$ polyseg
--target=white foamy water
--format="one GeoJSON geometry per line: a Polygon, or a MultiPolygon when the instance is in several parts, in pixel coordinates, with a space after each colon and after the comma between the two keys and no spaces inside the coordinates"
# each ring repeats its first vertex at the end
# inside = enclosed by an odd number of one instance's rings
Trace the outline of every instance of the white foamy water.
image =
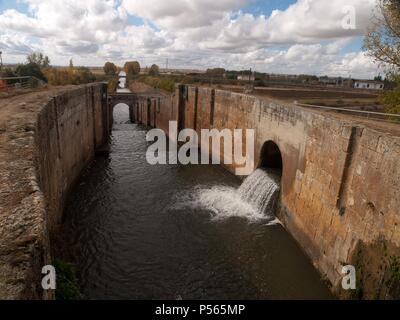
{"type": "Polygon", "coordinates": [[[188,207],[209,210],[213,216],[213,220],[224,220],[233,217],[247,218],[250,222],[265,221],[270,225],[281,223],[274,217],[274,209],[279,193],[279,184],[265,171],[261,169],[257,169],[253,174],[248,177],[238,189],[225,186],[203,187],[198,187],[189,195],[181,197],[175,208],[183,208],[188,207]]]}
{"type": "Polygon", "coordinates": [[[274,214],[275,205],[278,197],[279,191],[279,184],[274,176],[269,174],[268,172],[262,169],[257,169],[254,173],[249,176],[238,189],[238,192],[243,200],[251,204],[257,208],[259,212],[271,216],[274,214]]]}

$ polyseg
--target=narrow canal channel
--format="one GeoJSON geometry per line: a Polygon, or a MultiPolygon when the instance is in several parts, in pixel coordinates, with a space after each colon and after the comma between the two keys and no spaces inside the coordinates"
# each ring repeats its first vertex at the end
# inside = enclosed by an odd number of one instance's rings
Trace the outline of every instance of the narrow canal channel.
{"type": "MultiPolygon", "coordinates": [[[[65,230],[70,241],[71,251],[77,252],[76,262],[84,298],[93,299],[322,299],[331,298],[330,293],[311,264],[292,239],[280,225],[269,225],[266,221],[255,216],[232,217],[220,216],[206,206],[202,207],[195,201],[200,190],[211,190],[227,195],[227,190],[239,187],[242,181],[219,166],[190,166],[170,165],[152,166],[146,163],[145,153],[148,145],[145,140],[145,128],[128,122],[128,106],[120,105],[115,108],[110,156],[97,157],[82,176],[69,200],[65,213],[65,230]]],[[[222,201],[229,201],[229,197],[214,195],[222,201]]],[[[227,212],[233,203],[226,203],[227,212]]]]}

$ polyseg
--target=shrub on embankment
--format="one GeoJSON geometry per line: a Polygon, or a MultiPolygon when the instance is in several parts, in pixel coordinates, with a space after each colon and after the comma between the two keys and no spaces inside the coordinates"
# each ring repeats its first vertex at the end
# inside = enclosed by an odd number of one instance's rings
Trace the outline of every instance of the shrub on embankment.
{"type": "Polygon", "coordinates": [[[81,298],[81,295],[77,275],[76,277],[76,272],[74,268],[71,264],[61,260],[57,259],[54,262],[54,266],[56,270],[57,277],[56,300],[77,300],[81,298]]]}
{"type": "Polygon", "coordinates": [[[154,88],[164,90],[168,92],[173,92],[175,88],[175,83],[176,83],[173,79],[164,77],[162,77],[144,76],[146,77],[141,77],[140,76],[139,81],[144,83],[154,88]]]}

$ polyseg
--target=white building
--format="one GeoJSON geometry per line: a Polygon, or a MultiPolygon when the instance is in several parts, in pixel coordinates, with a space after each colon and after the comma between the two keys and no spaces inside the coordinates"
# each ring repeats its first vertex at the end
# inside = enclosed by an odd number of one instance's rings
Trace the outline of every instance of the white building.
{"type": "Polygon", "coordinates": [[[379,90],[383,90],[384,88],[384,83],[379,81],[369,80],[354,80],[354,88],[356,89],[360,89],[379,90]]]}
{"type": "Polygon", "coordinates": [[[237,76],[237,80],[244,81],[255,81],[255,75],[253,74],[242,74],[237,76]]]}

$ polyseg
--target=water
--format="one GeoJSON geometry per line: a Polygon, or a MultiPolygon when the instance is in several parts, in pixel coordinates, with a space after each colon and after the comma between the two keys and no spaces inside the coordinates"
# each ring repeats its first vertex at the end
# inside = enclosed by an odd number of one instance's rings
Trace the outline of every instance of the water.
{"type": "Polygon", "coordinates": [[[258,169],[245,180],[238,190],[240,195],[243,200],[254,205],[258,211],[265,215],[269,217],[273,217],[275,212],[276,207],[276,203],[279,193],[280,188],[279,183],[279,178],[270,173],[263,169],[258,169]]]}
{"type": "Polygon", "coordinates": [[[79,271],[79,277],[84,297],[90,299],[297,299],[323,299],[332,297],[310,263],[292,239],[279,224],[270,225],[270,213],[261,212],[258,197],[254,198],[250,183],[253,178],[273,197],[275,187],[263,184],[261,172],[255,173],[239,188],[241,181],[219,166],[181,166],[177,165],[151,166],[146,163],[145,154],[147,147],[144,127],[128,123],[128,109],[117,106],[115,112],[115,124],[112,136],[111,155],[97,158],[86,171],[71,196],[65,212],[65,225],[66,245],[79,271]]]}

